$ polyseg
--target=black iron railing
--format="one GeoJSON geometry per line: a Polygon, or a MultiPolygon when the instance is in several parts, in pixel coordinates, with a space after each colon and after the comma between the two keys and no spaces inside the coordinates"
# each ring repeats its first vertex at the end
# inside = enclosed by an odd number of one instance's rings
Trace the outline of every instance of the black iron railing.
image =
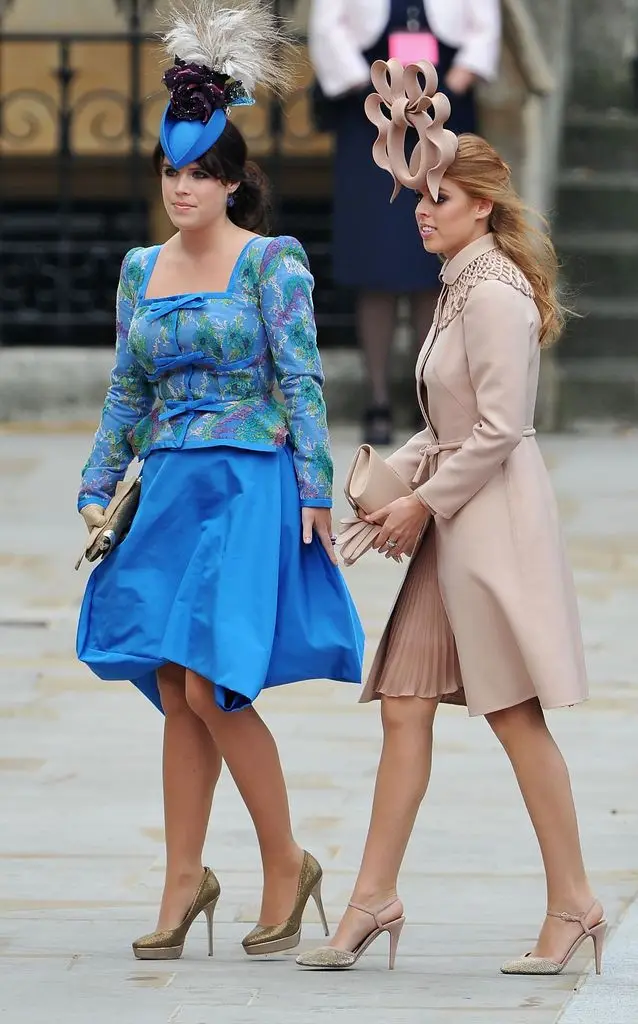
{"type": "Polygon", "coordinates": [[[149,142],[144,113],[158,98],[143,96],[140,59],[149,37],[139,31],[112,35],[68,35],[14,34],[0,37],[0,49],[7,82],[11,53],[45,53],[49,61],[48,74],[37,73],[39,84],[11,86],[0,95],[0,343],[86,343],[92,339],[85,328],[108,322],[119,263],[125,249],[148,242],[149,232],[144,148],[149,142]],[[77,46],[97,44],[119,60],[127,52],[126,87],[83,89],[74,59],[77,46]],[[82,123],[85,153],[77,144],[76,131],[82,123]],[[102,186],[92,185],[91,177],[102,166],[102,186]],[[116,199],[108,182],[117,177],[116,199]]]}
{"type": "MultiPolygon", "coordinates": [[[[120,263],[126,249],[152,241],[152,198],[155,192],[149,158],[166,94],[144,72],[158,39],[143,30],[142,14],[148,0],[115,0],[127,17],[128,32],[105,34],[1,34],[4,0],[0,0],[0,58],[4,72],[4,90],[0,95],[0,344],[112,344],[113,305],[120,263]],[[103,64],[106,53],[113,72],[104,86],[87,87],[87,49],[99,46],[103,64]],[[8,73],[22,47],[40,54],[47,67],[32,62],[33,73],[23,82],[8,73]]],[[[295,156],[290,154],[291,122],[296,122],[301,153],[313,130],[308,118],[285,118],[282,106],[272,101],[266,115],[247,134],[253,147],[267,155],[261,160],[273,183],[276,220],[274,230],[297,235],[307,247],[316,281],[316,308],[323,344],[352,343],[352,315],[350,297],[335,289],[331,281],[330,190],[287,193],[285,181],[295,174],[295,156]]],[[[329,160],[305,157],[305,165],[318,162],[329,180],[329,160]]],[[[288,113],[307,101],[304,88],[289,104],[288,113]]]]}

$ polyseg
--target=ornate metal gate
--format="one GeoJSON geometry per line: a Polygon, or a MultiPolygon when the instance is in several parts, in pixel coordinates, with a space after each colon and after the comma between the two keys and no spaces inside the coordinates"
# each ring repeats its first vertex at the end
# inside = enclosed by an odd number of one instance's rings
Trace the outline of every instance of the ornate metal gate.
{"type": "MultiPolygon", "coordinates": [[[[155,0],[114,0],[125,18],[126,30],[115,34],[2,34],[2,18],[13,0],[0,0],[0,345],[65,345],[112,344],[114,297],[122,255],[132,246],[149,244],[154,235],[153,184],[149,156],[157,137],[157,126],[166,95],[157,89],[157,38],[144,31],[144,14],[155,6],[155,0]]],[[[297,182],[329,176],[329,154],[317,156],[307,115],[300,116],[301,107],[308,102],[304,87],[284,112],[273,102],[247,134],[274,186],[277,230],[297,235],[308,249],[316,282],[315,298],[322,343],[352,343],[352,315],[349,297],[335,290],[330,279],[330,185],[314,194],[297,182]],[[305,155],[300,161],[295,146],[305,155]]]]}

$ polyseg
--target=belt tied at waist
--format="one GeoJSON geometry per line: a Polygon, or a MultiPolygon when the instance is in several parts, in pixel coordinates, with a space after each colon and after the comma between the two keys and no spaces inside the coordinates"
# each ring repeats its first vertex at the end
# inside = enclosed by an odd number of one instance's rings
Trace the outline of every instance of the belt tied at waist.
{"type": "Polygon", "coordinates": [[[155,370],[151,373],[147,374],[147,380],[152,383],[159,381],[162,377],[167,375],[176,370],[191,367],[209,368],[214,369],[218,363],[213,357],[196,351],[173,356],[155,358],[155,370]]]}
{"type": "MultiPolygon", "coordinates": [[[[468,439],[456,441],[444,442],[439,441],[426,445],[419,450],[419,453],[422,457],[412,482],[417,487],[424,482],[425,473],[429,466],[431,461],[442,452],[451,451],[455,451],[461,449],[468,439]]],[[[535,428],[531,426],[523,428],[522,437],[530,437],[536,434],[535,428]]]]}
{"type": "Polygon", "coordinates": [[[212,355],[199,351],[193,351],[164,357],[157,357],[154,361],[154,371],[147,374],[147,380],[152,383],[158,382],[162,377],[170,375],[174,371],[190,368],[209,369],[219,376],[225,376],[235,370],[244,369],[253,365],[257,361],[254,353],[244,359],[227,362],[212,355]]]}
{"type": "Polygon", "coordinates": [[[239,400],[219,401],[215,401],[209,396],[198,399],[176,400],[169,399],[164,402],[165,410],[158,418],[159,422],[164,422],[185,414],[197,412],[209,412],[213,413],[224,412],[233,406],[239,404],[239,400]]]}

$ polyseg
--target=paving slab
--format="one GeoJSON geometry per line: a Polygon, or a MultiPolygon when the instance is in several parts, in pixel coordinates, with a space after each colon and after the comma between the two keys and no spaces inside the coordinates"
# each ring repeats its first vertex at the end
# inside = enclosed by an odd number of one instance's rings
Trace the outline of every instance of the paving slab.
{"type": "Polygon", "coordinates": [[[600,978],[588,973],[560,1017],[560,1024],[600,1024],[605,1021],[611,1024],[635,1024],[638,1020],[638,903],[633,903],[619,925],[608,946],[605,960],[604,973],[600,978]]]}
{"type": "MultiPolygon", "coordinates": [[[[408,917],[395,972],[387,972],[387,946],[380,940],[355,970],[341,975],[296,970],[293,954],[249,961],[239,943],[258,912],[261,875],[252,826],[226,772],[216,795],[206,852],[224,887],[216,918],[214,958],[207,958],[204,922],[195,922],[181,961],[168,964],[134,961],[130,941],[152,927],[164,875],[160,772],[162,718],[126,683],[100,683],[74,659],[75,620],[87,572],[72,572],[84,533],[74,508],[79,472],[91,439],[84,428],[0,428],[0,1019],[21,1024],[218,1024],[518,1024],[635,1024],[638,953],[638,812],[635,781],[638,771],[638,434],[541,438],[555,486],[577,580],[592,691],[588,704],[550,715],[552,727],[570,763],[588,864],[614,929],[602,979],[591,978],[588,949],[558,978],[508,978],[498,973],[501,961],[528,949],[543,916],[544,890],[539,855],[512,774],[488,727],[458,708],[442,708],[437,722],[434,778],[406,858],[401,887],[408,917]]],[[[360,859],[380,743],[378,705],[358,706],[356,686],[313,682],[270,692],[259,703],[280,744],[298,836],[323,862],[329,920],[338,921],[360,859]]],[[[345,572],[366,626],[370,660],[405,570],[372,555],[345,572]]],[[[338,480],[342,479],[358,437],[340,428],[334,436],[338,480]]],[[[304,924],[303,947],[317,944],[322,934],[314,906],[304,924]]]]}

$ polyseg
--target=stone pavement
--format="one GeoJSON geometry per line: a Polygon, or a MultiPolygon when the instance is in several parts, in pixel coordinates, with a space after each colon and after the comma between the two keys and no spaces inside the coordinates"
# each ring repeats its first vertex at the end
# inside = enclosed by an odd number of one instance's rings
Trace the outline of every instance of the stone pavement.
{"type": "MultiPolygon", "coordinates": [[[[13,428],[0,433],[0,1017],[21,1024],[310,1024],[554,1024],[567,1006],[561,1024],[635,1024],[638,957],[638,888],[636,779],[638,766],[638,435],[542,438],[557,490],[579,586],[593,696],[587,706],[553,714],[550,720],[572,768],[588,864],[613,926],[627,914],[610,947],[609,974],[575,989],[589,961],[584,956],[559,978],[506,978],[497,972],[502,959],[528,949],[542,917],[544,893],[537,849],[510,770],[486,725],[451,707],[439,713],[433,782],[408,854],[401,886],[408,918],[394,974],[387,971],[385,939],[374,945],[357,970],[343,974],[301,973],[288,955],[260,961],[247,960],[238,943],[256,918],[260,884],[259,862],[249,819],[226,774],[218,790],[206,853],[224,886],[216,922],[216,956],[207,959],[204,922],[194,925],[181,962],[135,962],[129,941],[152,926],[162,884],[161,719],[128,684],[101,684],[73,660],[74,621],[85,575],[72,569],[84,532],[73,510],[78,474],[90,442],[86,431],[13,428]]],[[[377,706],[359,707],[352,686],[310,682],[270,693],[259,704],[281,744],[299,839],[323,861],[329,918],[335,922],[348,896],[366,828],[380,736],[377,706]]],[[[403,570],[373,556],[346,572],[366,624],[372,654],[403,570]]],[[[340,480],[357,438],[344,428],[334,438],[340,480]]],[[[313,908],[304,930],[304,944],[317,944],[321,931],[313,908]]]]}

